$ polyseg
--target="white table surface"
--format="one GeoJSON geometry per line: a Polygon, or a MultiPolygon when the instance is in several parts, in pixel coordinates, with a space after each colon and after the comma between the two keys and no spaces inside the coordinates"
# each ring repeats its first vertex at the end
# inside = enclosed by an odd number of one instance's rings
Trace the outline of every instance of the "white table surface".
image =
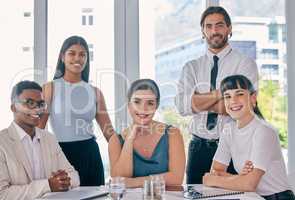
{"type": "MultiPolygon", "coordinates": [[[[202,200],[225,199],[223,200],[230,199],[251,200],[262,200],[264,199],[257,194],[253,192],[246,192],[243,194],[226,196],[222,196],[213,198],[205,198],[202,200]]],[[[124,196],[123,200],[141,200],[142,198],[142,190],[141,188],[137,188],[135,189],[127,189],[126,193],[124,196]]],[[[182,192],[166,191],[166,200],[182,200],[186,198],[183,198],[183,194],[182,192]]],[[[97,187],[79,187],[74,189],[75,190],[92,190],[95,188],[96,191],[97,189],[97,187]]],[[[103,197],[97,198],[94,199],[101,200],[107,200],[111,199],[107,196],[103,197]]],[[[200,188],[204,187],[205,186],[199,185],[194,185],[195,187],[200,188]]],[[[49,193],[44,196],[50,196],[50,193],[49,193]]],[[[211,188],[209,189],[215,190],[215,188],[211,188]]],[[[44,197],[41,199],[46,199],[46,197],[44,197]]]]}

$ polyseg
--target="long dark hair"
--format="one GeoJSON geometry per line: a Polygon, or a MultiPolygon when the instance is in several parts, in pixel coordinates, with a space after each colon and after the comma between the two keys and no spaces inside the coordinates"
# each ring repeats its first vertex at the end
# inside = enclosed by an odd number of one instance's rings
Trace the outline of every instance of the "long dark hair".
{"type": "MultiPolygon", "coordinates": [[[[241,88],[242,89],[248,90],[250,92],[250,96],[251,95],[257,92],[255,90],[253,85],[250,80],[246,77],[242,75],[231,75],[233,76],[229,76],[222,80],[221,84],[220,85],[220,89],[223,96],[226,90],[237,89],[241,88]]],[[[258,106],[257,101],[256,104],[253,109],[254,113],[261,118],[264,119],[264,118],[258,106]]]]}
{"type": "Polygon", "coordinates": [[[73,45],[77,44],[82,46],[85,48],[87,56],[87,58],[85,66],[81,74],[81,79],[86,82],[88,82],[89,78],[89,72],[90,68],[89,59],[89,49],[87,43],[85,39],[79,36],[71,36],[64,41],[60,51],[54,76],[53,80],[63,77],[65,73],[65,66],[63,61],[62,60],[62,56],[64,55],[68,48],[69,48],[73,45]]]}

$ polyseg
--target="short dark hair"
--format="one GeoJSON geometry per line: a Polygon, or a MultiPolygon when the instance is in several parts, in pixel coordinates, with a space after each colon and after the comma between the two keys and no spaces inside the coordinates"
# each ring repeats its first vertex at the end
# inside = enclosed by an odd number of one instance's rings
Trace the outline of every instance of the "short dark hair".
{"type": "Polygon", "coordinates": [[[30,89],[38,90],[38,91],[42,92],[42,87],[37,83],[33,81],[26,80],[18,82],[14,87],[13,87],[11,95],[11,103],[13,103],[18,96],[25,90],[30,89]]]}
{"type": "Polygon", "coordinates": [[[71,36],[64,41],[60,50],[58,59],[56,69],[53,80],[60,78],[64,76],[65,70],[65,66],[63,61],[62,60],[62,55],[64,55],[67,50],[68,49],[73,45],[77,44],[82,46],[85,48],[87,56],[85,67],[82,72],[81,75],[81,79],[86,82],[90,81],[89,80],[90,63],[89,62],[90,57],[89,56],[89,50],[88,45],[86,41],[83,37],[77,36],[71,36]]]}
{"type": "Polygon", "coordinates": [[[135,81],[131,84],[131,85],[129,89],[127,94],[128,100],[129,103],[134,92],[138,91],[139,90],[150,90],[155,94],[156,98],[157,108],[158,108],[160,101],[160,92],[158,87],[155,81],[150,79],[139,79],[135,81]]]}
{"type": "Polygon", "coordinates": [[[205,19],[208,15],[215,14],[219,14],[223,15],[225,21],[228,28],[231,24],[231,20],[229,15],[225,9],[223,7],[219,6],[211,6],[207,8],[203,13],[201,17],[201,19],[200,23],[201,27],[203,27],[205,19]]]}

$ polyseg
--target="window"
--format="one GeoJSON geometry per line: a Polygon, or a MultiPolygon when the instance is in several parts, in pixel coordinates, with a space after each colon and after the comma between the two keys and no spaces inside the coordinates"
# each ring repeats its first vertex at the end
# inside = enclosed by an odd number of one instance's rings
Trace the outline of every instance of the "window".
{"type": "MultiPolygon", "coordinates": [[[[50,0],[48,3],[48,81],[52,80],[56,65],[59,51],[64,40],[72,35],[79,35],[85,38],[89,45],[90,57],[90,83],[95,86],[101,89],[104,95],[110,117],[113,123],[114,121],[114,75],[115,77],[114,68],[114,0],[102,0],[98,1],[92,0],[86,1],[82,0],[78,0],[73,3],[69,0],[65,0],[61,1],[57,0],[50,0]],[[94,23],[94,16],[98,17],[96,23],[94,23]],[[68,7],[69,3],[71,4],[71,9],[64,9],[68,7]],[[93,29],[89,30],[88,26],[92,25],[93,29]],[[82,25],[81,22],[81,12],[82,14],[82,25]]],[[[107,179],[109,172],[108,155],[107,144],[99,128],[95,122],[95,132],[104,164],[105,176],[107,179]]]]}
{"type": "Polygon", "coordinates": [[[91,15],[88,16],[89,25],[93,25],[93,16],[91,15]]]}
{"type": "Polygon", "coordinates": [[[93,16],[91,15],[85,16],[87,15],[82,15],[82,25],[87,25],[92,26],[93,24],[93,16]],[[87,21],[87,17],[88,19],[88,24],[87,21]]]}
{"type": "Polygon", "coordinates": [[[286,43],[286,36],[287,38],[286,31],[286,25],[285,24],[281,26],[282,30],[282,42],[285,43],[286,43]]]}
{"type": "Polygon", "coordinates": [[[93,24],[93,8],[83,8],[82,11],[82,24],[83,26],[87,25],[92,26],[93,24]]]}
{"type": "Polygon", "coordinates": [[[256,42],[256,60],[260,73],[260,89],[258,97],[258,104],[266,120],[276,127],[279,131],[281,143],[285,157],[286,159],[287,135],[288,126],[287,121],[287,117],[286,74],[286,62],[285,58],[286,52],[285,8],[285,0],[261,0],[258,2],[255,0],[240,0],[238,4],[233,0],[220,0],[220,5],[226,8],[232,18],[233,24],[233,35],[232,40],[247,41],[251,40],[256,42]]]}
{"type": "Polygon", "coordinates": [[[140,31],[140,78],[150,78],[156,80],[160,88],[161,96],[160,106],[158,109],[158,119],[169,124],[172,124],[180,128],[187,144],[190,136],[187,132],[186,128],[189,122],[190,117],[185,118],[179,115],[174,104],[174,100],[177,90],[176,84],[177,84],[183,65],[188,61],[195,58],[204,53],[205,45],[202,39],[200,27],[199,23],[201,14],[205,8],[205,1],[201,0],[160,0],[156,1],[139,1],[139,13],[140,19],[139,23],[140,31]]]}
{"type": "Polygon", "coordinates": [[[82,25],[86,25],[86,16],[84,15],[82,15],[82,25]]]}
{"type": "Polygon", "coordinates": [[[94,57],[93,44],[88,43],[89,51],[89,55],[90,53],[89,58],[90,56],[90,61],[93,61],[94,57]]]}
{"type": "Polygon", "coordinates": [[[24,17],[31,17],[31,12],[24,12],[24,17]]]}
{"type": "Polygon", "coordinates": [[[279,65],[275,64],[263,64],[261,67],[261,74],[266,75],[266,76],[269,75],[279,75],[279,65]]]}
{"type": "Polygon", "coordinates": [[[278,25],[275,23],[271,23],[269,26],[269,40],[273,42],[278,42],[278,25]]]}
{"type": "Polygon", "coordinates": [[[34,0],[28,0],[20,1],[16,0],[6,1],[0,8],[1,18],[0,16],[1,32],[0,42],[2,46],[1,50],[2,66],[4,71],[0,81],[2,95],[0,99],[1,111],[0,129],[7,128],[13,119],[13,115],[10,109],[10,96],[13,86],[18,82],[22,80],[33,80],[34,69],[33,64],[34,63],[33,56],[33,52],[31,49],[34,43],[34,15],[32,14],[34,10],[34,0]]]}
{"type": "Polygon", "coordinates": [[[262,49],[262,50],[261,54],[262,53],[261,57],[265,59],[278,59],[279,57],[279,50],[277,49],[262,49]]]}
{"type": "Polygon", "coordinates": [[[30,47],[25,46],[23,47],[22,48],[23,52],[29,52],[30,51],[30,47]]]}

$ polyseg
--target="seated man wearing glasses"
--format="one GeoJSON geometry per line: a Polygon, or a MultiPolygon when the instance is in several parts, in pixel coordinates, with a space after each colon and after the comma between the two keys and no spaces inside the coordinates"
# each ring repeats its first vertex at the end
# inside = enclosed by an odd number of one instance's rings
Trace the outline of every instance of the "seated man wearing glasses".
{"type": "Polygon", "coordinates": [[[53,135],[43,130],[36,127],[39,123],[40,117],[44,112],[46,108],[46,104],[42,98],[42,89],[37,83],[29,81],[21,81],[14,86],[11,97],[11,109],[14,116],[14,120],[8,128],[0,131],[0,199],[5,199],[9,200],[16,199],[34,199],[48,192],[66,191],[68,189],[79,185],[79,175],[67,160],[53,135]]]}

